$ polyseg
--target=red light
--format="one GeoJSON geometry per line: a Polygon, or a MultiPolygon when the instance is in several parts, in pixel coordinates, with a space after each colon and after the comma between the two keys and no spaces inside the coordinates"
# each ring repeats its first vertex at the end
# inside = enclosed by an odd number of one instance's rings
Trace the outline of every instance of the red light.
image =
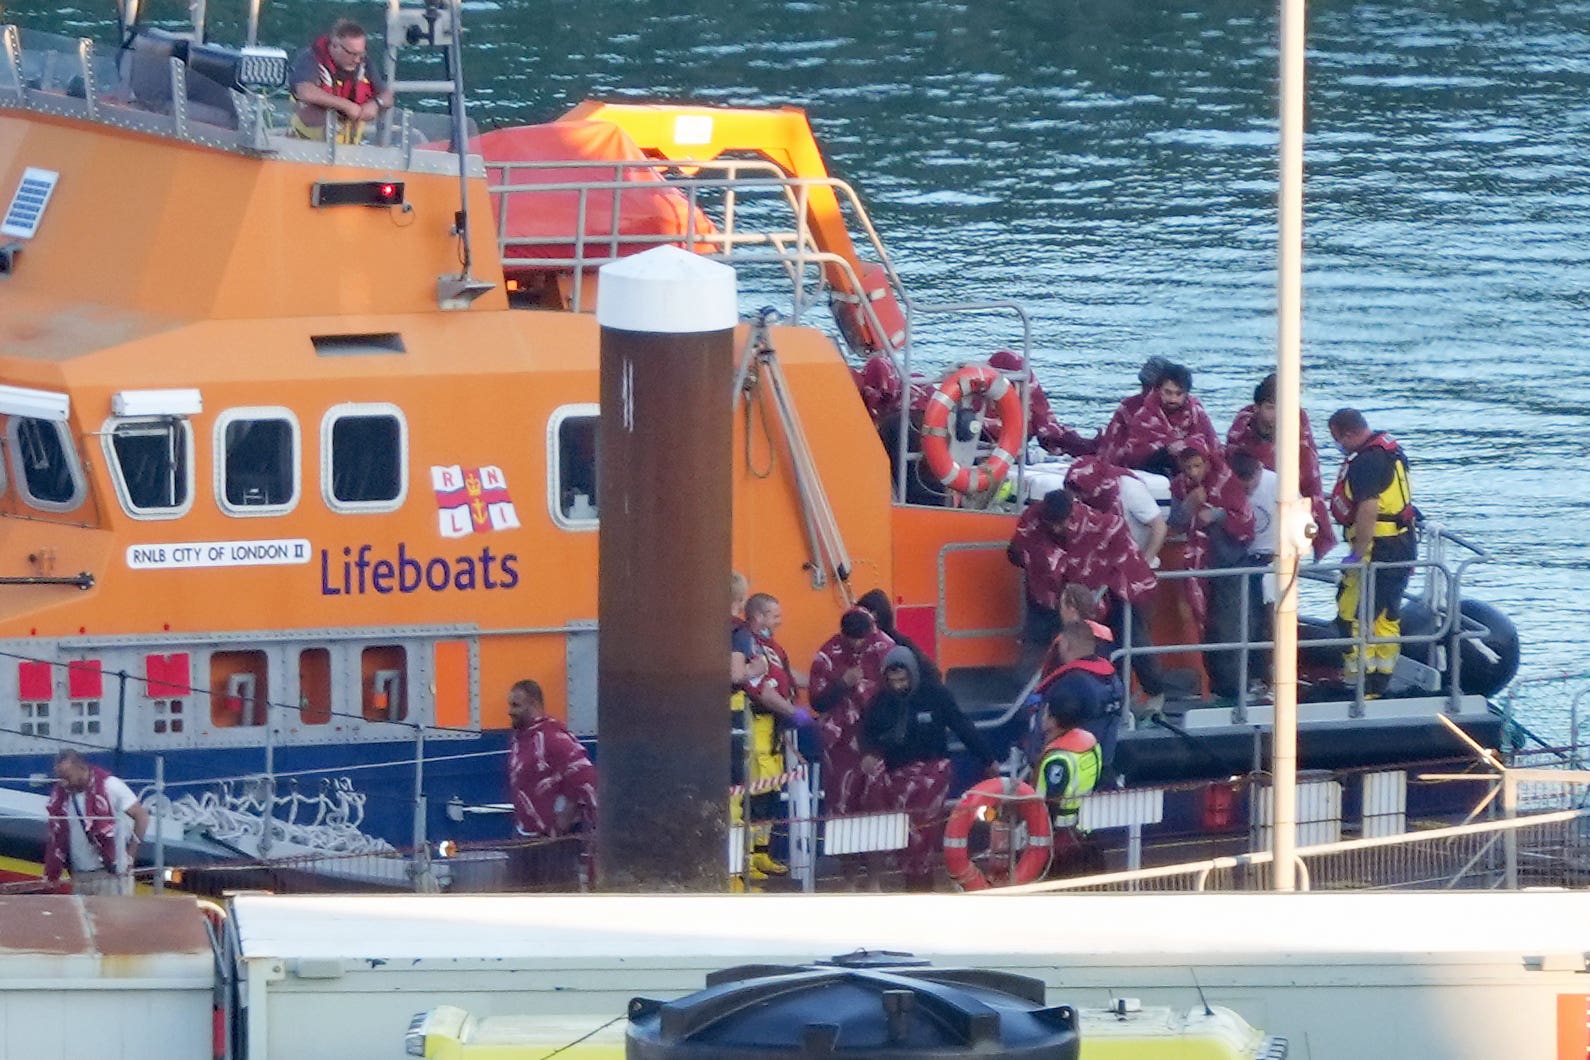
{"type": "Polygon", "coordinates": [[[388,207],[403,205],[405,198],[405,183],[395,180],[377,181],[317,182],[311,186],[310,206],[315,208],[345,206],[388,207]]]}

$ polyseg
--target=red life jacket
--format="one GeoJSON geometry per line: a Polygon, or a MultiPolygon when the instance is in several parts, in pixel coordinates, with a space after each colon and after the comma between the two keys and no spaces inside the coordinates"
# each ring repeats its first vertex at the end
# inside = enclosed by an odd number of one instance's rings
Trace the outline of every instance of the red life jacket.
{"type": "Polygon", "coordinates": [[[750,682],[754,685],[759,685],[764,682],[770,683],[776,692],[791,703],[795,701],[797,693],[788,654],[772,637],[763,635],[756,630],[752,630],[753,638],[769,664],[768,673],[763,678],[750,682]]]}
{"type": "Polygon", "coordinates": [[[1064,663],[1044,675],[1034,690],[1034,694],[1041,697],[1055,682],[1068,672],[1080,671],[1107,681],[1113,678],[1115,674],[1114,668],[1108,660],[1096,656],[1064,663]]]}
{"type": "MultiPolygon", "coordinates": [[[[1354,520],[1357,503],[1348,493],[1348,471],[1354,459],[1361,453],[1371,448],[1378,448],[1390,454],[1394,460],[1406,469],[1407,460],[1402,448],[1388,433],[1382,431],[1374,433],[1343,462],[1329,501],[1331,517],[1342,526],[1350,526],[1354,520]]],[[[1395,517],[1399,526],[1405,528],[1413,524],[1415,513],[1411,502],[1395,517]]]]}
{"type": "Polygon", "coordinates": [[[321,36],[311,48],[321,69],[321,87],[335,95],[361,105],[376,98],[377,93],[367,74],[366,61],[362,61],[354,71],[342,70],[330,54],[330,36],[321,36]]]}

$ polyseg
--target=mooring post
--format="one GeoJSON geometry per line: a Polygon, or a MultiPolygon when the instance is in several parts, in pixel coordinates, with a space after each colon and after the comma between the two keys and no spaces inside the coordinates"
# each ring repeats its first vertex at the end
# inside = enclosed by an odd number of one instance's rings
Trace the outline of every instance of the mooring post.
{"type": "Polygon", "coordinates": [[[729,698],[727,622],[731,560],[732,430],[727,394],[733,375],[734,331],[738,318],[734,269],[677,248],[663,246],[600,268],[597,319],[601,329],[598,483],[599,547],[599,757],[598,885],[602,890],[723,890],[727,882],[727,806],[729,778],[729,698]]]}

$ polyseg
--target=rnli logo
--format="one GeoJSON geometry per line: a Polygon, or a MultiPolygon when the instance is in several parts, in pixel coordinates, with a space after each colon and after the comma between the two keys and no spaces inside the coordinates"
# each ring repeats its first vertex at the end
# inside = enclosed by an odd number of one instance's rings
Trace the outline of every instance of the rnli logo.
{"type": "Polygon", "coordinates": [[[444,538],[458,538],[479,532],[520,528],[520,524],[508,490],[506,476],[499,467],[488,465],[466,469],[459,465],[431,466],[432,481],[437,501],[439,530],[444,538]]]}

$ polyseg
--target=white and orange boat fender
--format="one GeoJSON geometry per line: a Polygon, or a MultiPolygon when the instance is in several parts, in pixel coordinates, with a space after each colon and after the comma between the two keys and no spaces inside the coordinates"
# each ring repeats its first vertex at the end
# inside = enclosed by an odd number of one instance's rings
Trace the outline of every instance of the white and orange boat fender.
{"type": "Polygon", "coordinates": [[[922,431],[922,454],[932,475],[950,490],[965,494],[988,493],[1000,483],[1013,465],[1022,444],[1023,419],[1020,393],[1003,373],[987,365],[966,365],[952,372],[932,395],[925,410],[922,431]],[[1000,432],[993,452],[980,462],[969,466],[958,463],[950,452],[951,417],[965,400],[977,396],[997,406],[1000,432]]]}

